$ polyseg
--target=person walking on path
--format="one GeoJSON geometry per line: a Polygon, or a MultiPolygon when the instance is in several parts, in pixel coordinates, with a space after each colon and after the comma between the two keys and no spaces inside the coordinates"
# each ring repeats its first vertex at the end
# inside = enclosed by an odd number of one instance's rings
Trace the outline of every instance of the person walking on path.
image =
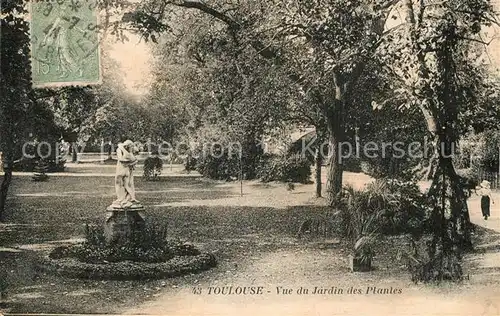
{"type": "Polygon", "coordinates": [[[487,220],[490,215],[490,204],[494,204],[494,201],[491,196],[490,182],[486,180],[483,180],[476,191],[476,192],[480,197],[481,195],[481,208],[482,214],[485,220],[487,220]]]}

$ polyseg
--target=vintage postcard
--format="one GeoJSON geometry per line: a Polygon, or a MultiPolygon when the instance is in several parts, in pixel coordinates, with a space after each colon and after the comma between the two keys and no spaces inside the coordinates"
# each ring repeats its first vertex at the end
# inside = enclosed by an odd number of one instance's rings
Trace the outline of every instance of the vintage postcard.
{"type": "Polygon", "coordinates": [[[15,315],[384,315],[500,315],[500,1],[481,0],[51,0],[2,0],[0,38],[0,316],[15,315]]]}

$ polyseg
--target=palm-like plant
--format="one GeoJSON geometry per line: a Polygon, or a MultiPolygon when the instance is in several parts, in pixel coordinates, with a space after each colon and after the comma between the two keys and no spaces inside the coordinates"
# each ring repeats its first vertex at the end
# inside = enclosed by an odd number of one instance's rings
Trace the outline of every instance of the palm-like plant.
{"type": "Polygon", "coordinates": [[[369,185],[365,191],[358,191],[349,186],[344,188],[344,196],[343,201],[342,214],[344,233],[352,240],[353,248],[353,260],[363,267],[359,270],[365,270],[370,268],[372,259],[374,255],[374,244],[381,236],[380,229],[381,227],[379,219],[384,212],[391,204],[398,203],[396,198],[390,191],[384,181],[376,181],[369,185]]]}
{"type": "Polygon", "coordinates": [[[377,214],[371,214],[365,215],[360,212],[354,216],[356,217],[360,217],[355,220],[354,224],[355,228],[355,236],[354,249],[353,247],[355,257],[359,258],[362,264],[369,264],[374,255],[374,250],[373,252],[374,243],[379,239],[380,235],[377,224],[377,214]]]}

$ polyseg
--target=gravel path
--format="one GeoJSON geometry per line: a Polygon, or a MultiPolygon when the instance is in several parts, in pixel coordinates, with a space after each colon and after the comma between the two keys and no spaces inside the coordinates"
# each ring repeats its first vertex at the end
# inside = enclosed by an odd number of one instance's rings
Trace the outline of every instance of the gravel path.
{"type": "MultiPolygon", "coordinates": [[[[382,277],[377,273],[351,273],[334,265],[335,258],[331,249],[301,248],[294,248],[256,254],[249,260],[243,260],[237,264],[247,261],[244,265],[234,268],[229,264],[223,264],[222,271],[204,278],[196,279],[179,287],[166,289],[155,299],[139,306],[122,311],[127,314],[182,315],[382,315],[464,315],[500,315],[500,289],[497,285],[500,278],[500,253],[496,251],[473,254],[466,259],[474,263],[470,279],[460,284],[426,285],[416,285],[410,282],[407,277],[387,275],[382,277]],[[231,287],[235,292],[237,287],[254,287],[255,292],[261,286],[263,294],[231,295],[214,294],[216,288],[231,287]],[[330,290],[333,294],[313,294],[316,287],[330,290]],[[307,288],[309,294],[298,294],[297,290],[307,288]],[[348,293],[350,289],[358,289],[362,294],[348,293]],[[201,294],[193,294],[193,288],[201,289],[201,294]],[[284,289],[292,290],[290,294],[281,294],[284,289]],[[207,293],[212,286],[212,294],[207,293]]],[[[287,205],[281,199],[285,200],[291,193],[281,189],[267,190],[256,185],[244,198],[229,198],[222,203],[233,203],[252,204],[257,196],[265,204],[287,205]]],[[[500,209],[492,208],[492,217],[486,221],[480,215],[479,198],[473,197],[469,202],[471,219],[475,224],[500,232],[500,209]]],[[[299,187],[295,191],[295,203],[308,203],[313,186],[299,187]],[[303,194],[304,198],[297,198],[303,194]]],[[[360,189],[369,178],[361,179],[352,174],[348,174],[344,179],[360,189]]],[[[488,249],[500,247],[499,238],[491,244],[480,245],[479,248],[488,249]]],[[[500,194],[497,194],[497,205],[500,205],[500,194]]]]}
{"type": "Polygon", "coordinates": [[[383,280],[372,278],[370,274],[363,274],[334,271],[330,267],[331,260],[328,251],[296,251],[284,250],[273,253],[266,253],[241,270],[221,273],[205,281],[187,284],[179,288],[167,289],[154,300],[129,310],[122,311],[127,314],[182,315],[383,315],[465,315],[500,315],[498,301],[500,290],[493,285],[482,285],[471,283],[449,287],[420,286],[388,278],[383,280]],[[263,287],[263,295],[216,295],[207,293],[209,287],[222,287],[224,286],[243,287],[263,287]],[[312,294],[315,287],[326,288],[338,294],[312,294]],[[393,291],[397,294],[381,294],[373,293],[373,287],[387,291],[393,291]],[[276,294],[279,287],[291,289],[292,294],[276,294]],[[348,294],[350,287],[361,290],[362,294],[348,294]],[[198,295],[193,294],[193,287],[202,288],[202,294],[198,295]],[[297,294],[299,288],[307,288],[310,294],[297,294]],[[401,294],[396,293],[400,288],[401,294]]]}

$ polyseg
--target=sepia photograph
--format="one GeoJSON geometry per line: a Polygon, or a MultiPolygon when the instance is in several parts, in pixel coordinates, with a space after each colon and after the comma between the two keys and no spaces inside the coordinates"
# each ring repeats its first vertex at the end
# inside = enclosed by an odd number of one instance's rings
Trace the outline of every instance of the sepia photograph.
{"type": "Polygon", "coordinates": [[[195,316],[210,315],[441,316],[500,315],[500,0],[0,0],[0,315],[148,315],[195,316]]]}

